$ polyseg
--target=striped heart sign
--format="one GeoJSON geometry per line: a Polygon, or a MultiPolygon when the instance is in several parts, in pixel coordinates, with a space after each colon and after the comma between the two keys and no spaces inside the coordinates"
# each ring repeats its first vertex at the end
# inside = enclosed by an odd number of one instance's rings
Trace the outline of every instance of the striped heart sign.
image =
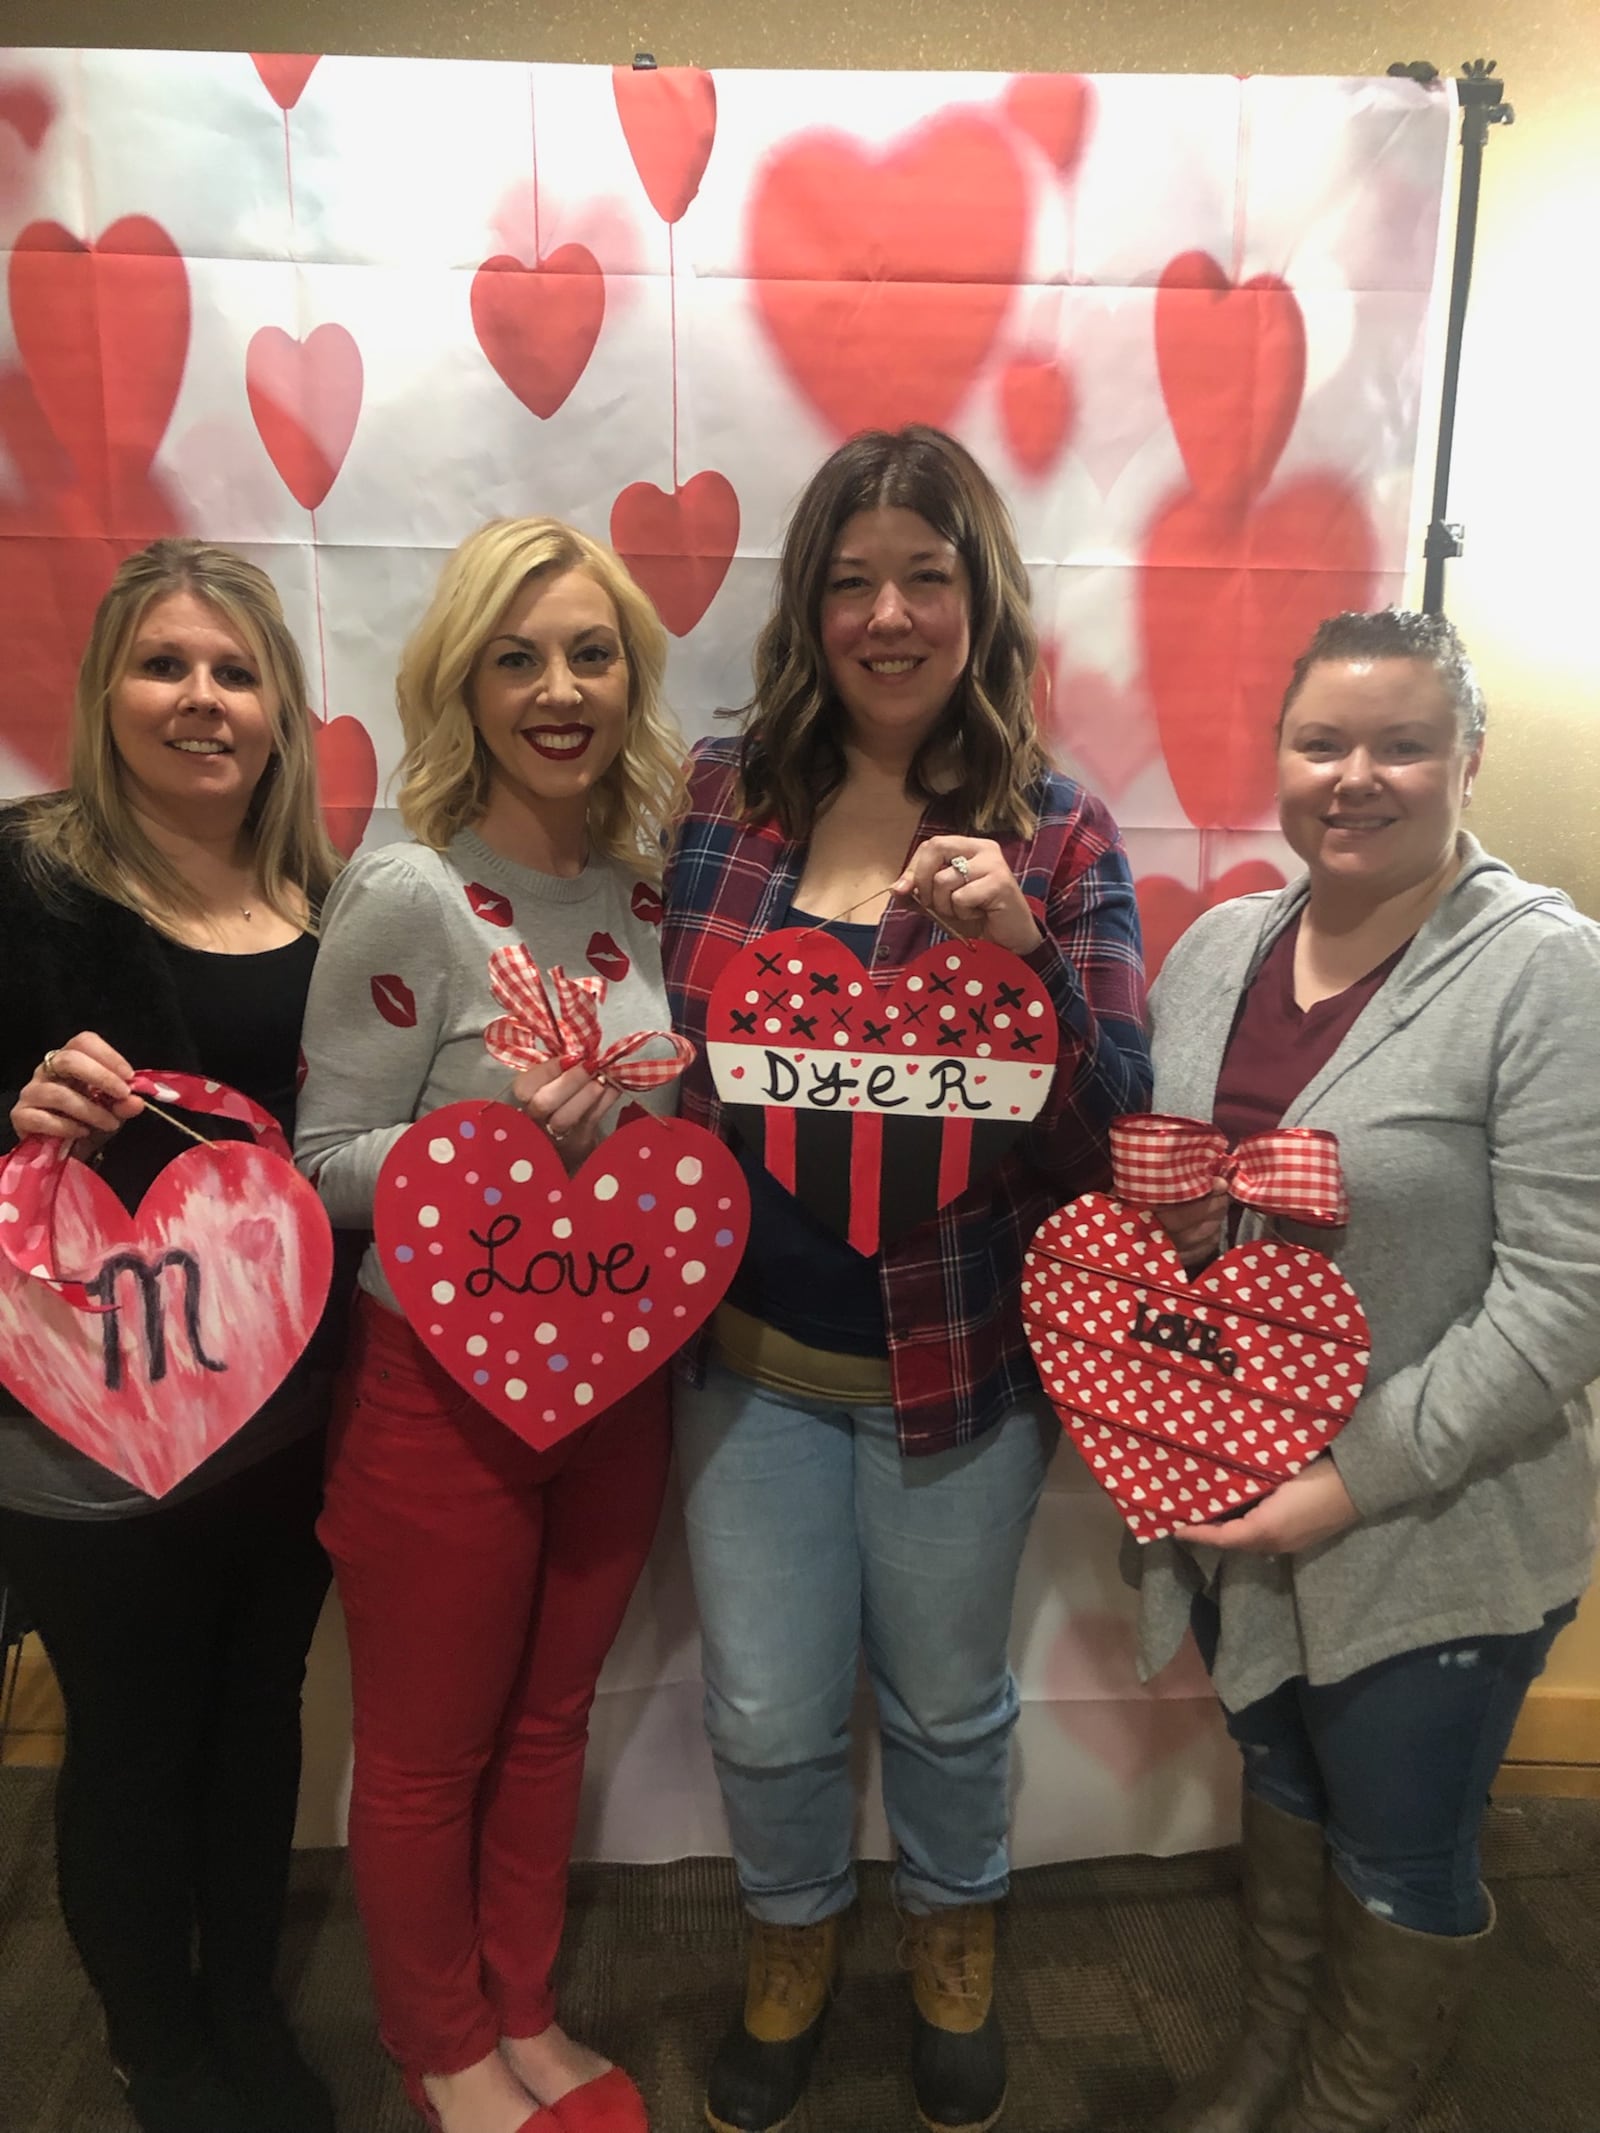
{"type": "Polygon", "coordinates": [[[1354,1291],[1330,1259],[1308,1248],[1264,1241],[1236,1246],[1190,1280],[1160,1225],[1145,1211],[1093,1192],[1053,1214],[1037,1233],[1025,1259],[1021,1304],[1032,1350],[1044,1386],[1095,1479],[1111,1495],[1136,1539],[1146,1542],[1230,1513],[1264,1497],[1326,1448],[1356,1406],[1370,1360],[1368,1324],[1354,1291]]]}
{"type": "Polygon", "coordinates": [[[994,944],[945,941],[917,957],[890,986],[879,985],[846,947],[818,929],[792,928],[762,936],[729,960],[712,991],[707,1020],[707,1055],[718,1094],[735,1131],[785,1189],[864,1255],[924,1222],[994,1165],[1040,1112],[1050,1089],[1058,1048],[1057,1012],[1043,984],[1020,958],[994,944]]]}

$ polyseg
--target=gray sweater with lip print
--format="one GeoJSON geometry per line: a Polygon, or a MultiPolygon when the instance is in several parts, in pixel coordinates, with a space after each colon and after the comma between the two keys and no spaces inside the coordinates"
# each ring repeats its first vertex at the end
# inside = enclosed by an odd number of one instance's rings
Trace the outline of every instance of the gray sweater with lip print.
{"type": "MultiPolygon", "coordinates": [[[[1374,1341],[1366,1390],[1330,1453],[1361,1515],[1356,1527],[1294,1557],[1227,1556],[1172,1541],[1125,1549],[1141,1591],[1140,1662],[1147,1677],[1170,1659],[1187,1624],[1191,1597],[1217,1570],[1223,1634],[1214,1676],[1223,1703],[1237,1711],[1296,1675],[1327,1684],[1397,1653],[1460,1637],[1526,1631],[1588,1583],[1595,1547],[1596,1458],[1584,1390],[1600,1368],[1600,930],[1557,891],[1526,883],[1464,835],[1462,872],[1329,1061],[1285,1113],[1282,1124],[1323,1127],[1338,1136],[1352,1213],[1332,1252],[1366,1309],[1374,1341]]],[[[1276,894],[1244,897],[1207,913],[1172,950],[1151,999],[1156,1110],[1208,1119],[1241,990],[1307,896],[1304,880],[1276,894]]],[[[1329,1234],[1282,1223],[1275,1233],[1323,1249],[1329,1234]]],[[[1262,1218],[1246,1214],[1240,1239],[1262,1234],[1262,1218]]]]}

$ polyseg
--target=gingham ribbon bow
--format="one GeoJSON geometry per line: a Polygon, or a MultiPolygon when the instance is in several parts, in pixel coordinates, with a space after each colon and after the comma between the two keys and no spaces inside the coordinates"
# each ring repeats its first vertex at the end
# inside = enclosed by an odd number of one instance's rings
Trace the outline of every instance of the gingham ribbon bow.
{"type": "Polygon", "coordinates": [[[543,974],[521,944],[495,949],[489,960],[490,985],[507,1014],[490,1021],[484,1032],[486,1046],[497,1060],[517,1070],[551,1061],[563,1070],[581,1064],[594,1079],[634,1092],[658,1088],[681,1074],[694,1058],[693,1044],[677,1034],[645,1030],[633,1032],[601,1048],[600,1012],[608,987],[600,976],[570,976],[556,965],[543,974]],[[670,1058],[639,1059],[631,1056],[652,1042],[671,1046],[670,1058]],[[546,988],[546,979],[556,998],[553,1006],[546,988]]]}
{"type": "Polygon", "coordinates": [[[1144,1207],[1182,1202],[1202,1197],[1220,1181],[1233,1198],[1261,1211],[1317,1226],[1338,1227],[1348,1222],[1350,1212],[1334,1134],[1307,1127],[1281,1128],[1245,1137],[1230,1153],[1225,1135],[1199,1120],[1156,1114],[1133,1114],[1114,1120],[1110,1130],[1115,1195],[1144,1207]]]}
{"type": "MultiPolygon", "coordinates": [[[[53,1287],[67,1304],[100,1315],[116,1307],[93,1300],[81,1279],[61,1272],[56,1236],[57,1198],[68,1171],[73,1142],[52,1136],[32,1135],[22,1139],[0,1167],[0,1251],[19,1272],[53,1287]]],[[[290,1147],[276,1119],[242,1092],[193,1074],[138,1070],[128,1084],[133,1093],[198,1115],[223,1117],[246,1125],[261,1146],[287,1163],[292,1160],[290,1147]]]]}

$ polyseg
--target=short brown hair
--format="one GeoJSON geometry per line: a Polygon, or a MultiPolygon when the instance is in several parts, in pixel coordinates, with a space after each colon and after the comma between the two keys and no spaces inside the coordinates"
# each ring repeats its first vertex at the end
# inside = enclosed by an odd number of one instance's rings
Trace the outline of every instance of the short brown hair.
{"type": "Polygon", "coordinates": [[[943,768],[958,773],[957,795],[976,832],[1026,834],[1034,824],[1033,794],[1048,766],[1033,723],[1032,688],[1038,653],[1028,581],[1008,507],[978,461],[955,439],[937,428],[916,424],[897,431],[866,431],[841,446],[812,477],[795,508],[785,535],[772,614],[756,640],[754,696],[746,707],[741,763],[743,810],[750,821],[774,816],[787,837],[808,837],[822,805],[844,781],[843,716],[821,646],[821,608],[829,569],[841,530],[858,512],[899,507],[917,513],[960,553],[970,581],[971,656],[951,699],[908,767],[907,791],[926,800],[934,796],[934,779],[943,768]]]}
{"type": "Polygon", "coordinates": [[[1435,672],[1454,710],[1461,747],[1470,752],[1485,736],[1487,714],[1486,701],[1467,650],[1455,627],[1442,615],[1390,608],[1368,613],[1348,610],[1323,621],[1295,665],[1278,714],[1277,731],[1281,737],[1285,718],[1315,665],[1332,662],[1406,659],[1425,664],[1435,672]]]}

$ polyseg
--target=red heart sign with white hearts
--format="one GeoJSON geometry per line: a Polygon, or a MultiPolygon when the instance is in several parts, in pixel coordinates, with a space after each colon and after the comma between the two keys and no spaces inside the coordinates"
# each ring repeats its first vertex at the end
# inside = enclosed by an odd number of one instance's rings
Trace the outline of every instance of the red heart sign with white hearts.
{"type": "MultiPolygon", "coordinates": [[[[133,1214],[82,1161],[65,1161],[54,1194],[54,1259],[30,1274],[0,1254],[0,1376],[26,1409],[72,1446],[153,1497],[165,1495],[231,1438],[284,1380],[312,1337],[327,1297],[333,1261],[330,1222],[314,1190],[284,1159],[254,1145],[220,1140],[182,1152],[161,1171],[133,1214]],[[55,1270],[84,1284],[92,1308],[74,1306],[42,1276],[55,1270]]],[[[20,1220],[15,1166],[56,1160],[54,1143],[23,1142],[0,1176],[0,1223],[20,1220]]]]}
{"type": "Polygon", "coordinates": [[[1040,1111],[1051,1087],[1058,1046],[1057,1012],[1042,982],[1019,957],[993,944],[945,941],[913,960],[891,986],[878,985],[848,948],[817,928],[791,928],[760,937],[728,961],[712,989],[707,1018],[707,1058],[730,1124],[784,1188],[864,1255],[930,1218],[994,1165],[1040,1111]]]}
{"type": "Polygon", "coordinates": [[[543,1450],[594,1418],[671,1358],[719,1303],[742,1257],[749,1229],[749,1191],[735,1158],[715,1136],[688,1122],[643,1115],[616,1129],[570,1178],[548,1136],[523,1113],[498,1102],[465,1100],[417,1119],[390,1151],[378,1178],[374,1210],[375,1239],[382,1265],[410,1326],[437,1361],[477,1401],[528,1443],[543,1450]]]}
{"type": "Polygon", "coordinates": [[[1236,1246],[1190,1281],[1164,1231],[1150,1215],[1105,1195],[1091,1192],[1058,1211],[1039,1229],[1026,1256],[1022,1294],[1024,1319],[1041,1380],[1091,1472],[1115,1502],[1137,1540],[1151,1541],[1258,1501],[1320,1454],[1347,1420],[1363,1389],[1369,1356],[1368,1324],[1355,1293],[1333,1263],[1315,1251],[1282,1243],[1256,1242],[1236,1246]]]}

